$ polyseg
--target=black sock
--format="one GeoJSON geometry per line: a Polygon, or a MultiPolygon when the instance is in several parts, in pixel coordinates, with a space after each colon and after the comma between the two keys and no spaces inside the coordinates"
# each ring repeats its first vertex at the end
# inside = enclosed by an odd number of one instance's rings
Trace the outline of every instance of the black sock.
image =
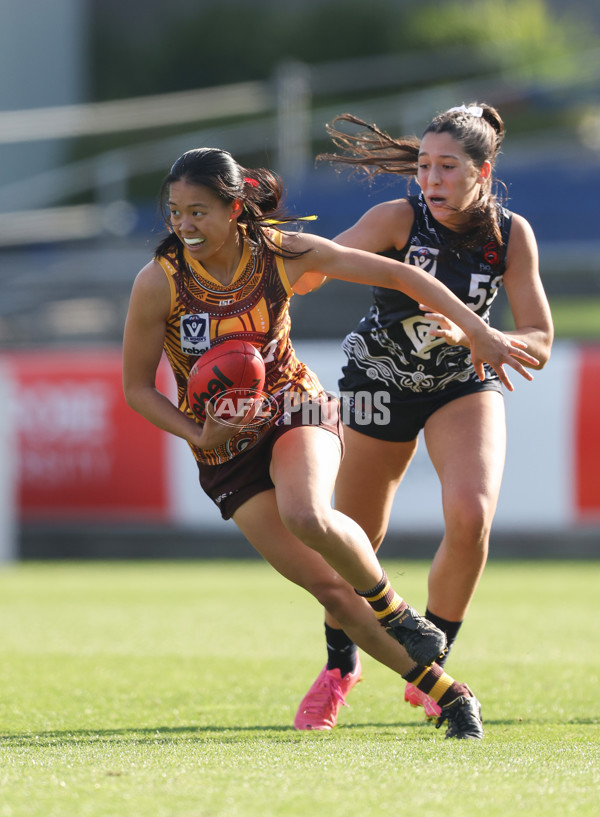
{"type": "Polygon", "coordinates": [[[342,677],[355,669],[357,654],[357,647],[342,629],[333,628],[325,623],[325,630],[328,660],[327,661],[327,670],[338,668],[342,677]]]}
{"type": "Polygon", "coordinates": [[[443,667],[449,655],[452,646],[462,625],[462,621],[455,622],[444,619],[434,614],[427,608],[425,618],[433,623],[437,627],[445,633],[447,640],[447,650],[443,656],[436,659],[436,663],[443,667]]]}

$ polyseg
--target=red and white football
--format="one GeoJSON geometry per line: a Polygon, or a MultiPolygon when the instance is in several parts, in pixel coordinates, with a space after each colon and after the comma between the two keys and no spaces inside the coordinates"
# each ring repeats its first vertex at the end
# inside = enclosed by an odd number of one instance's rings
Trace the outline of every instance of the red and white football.
{"type": "Polygon", "coordinates": [[[215,417],[225,419],[229,419],[250,406],[249,400],[263,390],[265,378],[265,368],[264,361],[259,351],[250,342],[232,339],[222,342],[204,352],[191,369],[188,381],[187,394],[190,407],[195,416],[202,423],[206,418],[206,403],[212,401],[215,417]]]}

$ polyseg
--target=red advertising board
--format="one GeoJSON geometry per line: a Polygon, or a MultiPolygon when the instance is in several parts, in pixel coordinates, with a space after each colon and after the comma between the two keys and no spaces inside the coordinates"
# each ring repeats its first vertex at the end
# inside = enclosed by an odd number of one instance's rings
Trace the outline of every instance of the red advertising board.
{"type": "MultiPolygon", "coordinates": [[[[18,500],[21,518],[26,521],[56,518],[114,520],[139,519],[162,520],[168,518],[167,467],[167,435],[153,426],[126,405],[123,395],[120,350],[91,350],[83,352],[18,353],[6,356],[14,386],[14,425],[17,436],[18,462],[18,500]]],[[[158,388],[168,392],[170,374],[165,367],[160,367],[158,388]]]]}
{"type": "MultiPolygon", "coordinates": [[[[154,427],[126,405],[122,390],[121,354],[119,349],[78,351],[20,352],[2,355],[3,370],[8,369],[15,440],[17,474],[16,497],[18,514],[22,522],[77,520],[96,522],[179,522],[178,515],[204,525],[197,512],[201,496],[192,456],[178,460],[181,442],[154,427]]],[[[569,346],[565,352],[568,371],[575,372],[573,396],[561,393],[561,379],[555,381],[556,400],[566,402],[567,411],[551,413],[547,420],[546,440],[560,434],[564,451],[554,467],[536,475],[547,487],[546,497],[555,497],[558,489],[566,500],[559,516],[553,515],[554,525],[597,525],[600,521],[600,345],[569,346]]],[[[173,398],[174,380],[165,360],[159,369],[157,387],[173,398]]],[[[499,513],[496,526],[523,524],[512,505],[505,518],[499,513]]],[[[517,446],[510,456],[522,459],[524,469],[531,468],[531,452],[517,446]]],[[[429,497],[430,487],[425,474],[419,494],[429,497]]],[[[546,509],[535,508],[541,526],[547,523],[546,509]]],[[[414,473],[400,494],[401,500],[418,477],[414,473]]],[[[392,520],[392,524],[407,525],[407,514],[392,520]]],[[[552,376],[551,365],[539,378],[552,376]]],[[[524,516],[526,525],[532,524],[530,516],[524,516]]],[[[532,409],[527,403],[524,416],[532,409]]],[[[528,395],[524,387],[519,394],[528,395]]]]}
{"type": "Polygon", "coordinates": [[[575,501],[579,521],[597,522],[600,518],[600,348],[596,346],[584,346],[579,350],[578,361],[578,391],[575,404],[576,451],[575,482],[575,501]]]}

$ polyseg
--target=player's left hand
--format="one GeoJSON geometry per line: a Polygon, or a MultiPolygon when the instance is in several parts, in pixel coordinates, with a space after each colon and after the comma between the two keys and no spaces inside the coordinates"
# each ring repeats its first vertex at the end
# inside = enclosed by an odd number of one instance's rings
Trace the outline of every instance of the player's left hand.
{"type": "Polygon", "coordinates": [[[419,308],[424,311],[426,317],[436,322],[438,327],[433,327],[429,330],[429,334],[435,337],[443,338],[446,343],[451,346],[458,345],[468,346],[469,342],[468,338],[461,328],[444,315],[430,310],[430,308],[423,304],[419,304],[419,308]]]}
{"type": "Polygon", "coordinates": [[[507,365],[511,367],[527,380],[532,381],[533,377],[530,371],[523,366],[522,361],[532,366],[539,366],[538,360],[526,352],[527,344],[484,324],[477,329],[470,338],[471,361],[480,380],[485,380],[484,362],[489,364],[509,391],[515,390],[503,366],[507,365]]]}

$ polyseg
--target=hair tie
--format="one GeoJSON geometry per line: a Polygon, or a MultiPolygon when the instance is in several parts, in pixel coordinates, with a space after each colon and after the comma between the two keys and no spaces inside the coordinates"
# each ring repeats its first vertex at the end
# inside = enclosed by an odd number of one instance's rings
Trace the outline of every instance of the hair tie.
{"type": "Polygon", "coordinates": [[[248,177],[244,177],[243,180],[244,183],[249,185],[253,187],[258,187],[259,185],[259,181],[255,179],[248,177]]]}
{"type": "MultiPolygon", "coordinates": [[[[318,219],[318,215],[310,215],[308,216],[302,216],[291,219],[294,221],[313,221],[318,219]]],[[[284,224],[288,223],[288,220],[283,221],[275,219],[265,219],[264,223],[269,225],[284,224]]]]}
{"type": "Polygon", "coordinates": [[[476,106],[472,106],[468,107],[464,105],[453,107],[447,110],[446,113],[459,112],[465,113],[469,114],[478,118],[482,117],[483,111],[482,107],[476,106]]]}

